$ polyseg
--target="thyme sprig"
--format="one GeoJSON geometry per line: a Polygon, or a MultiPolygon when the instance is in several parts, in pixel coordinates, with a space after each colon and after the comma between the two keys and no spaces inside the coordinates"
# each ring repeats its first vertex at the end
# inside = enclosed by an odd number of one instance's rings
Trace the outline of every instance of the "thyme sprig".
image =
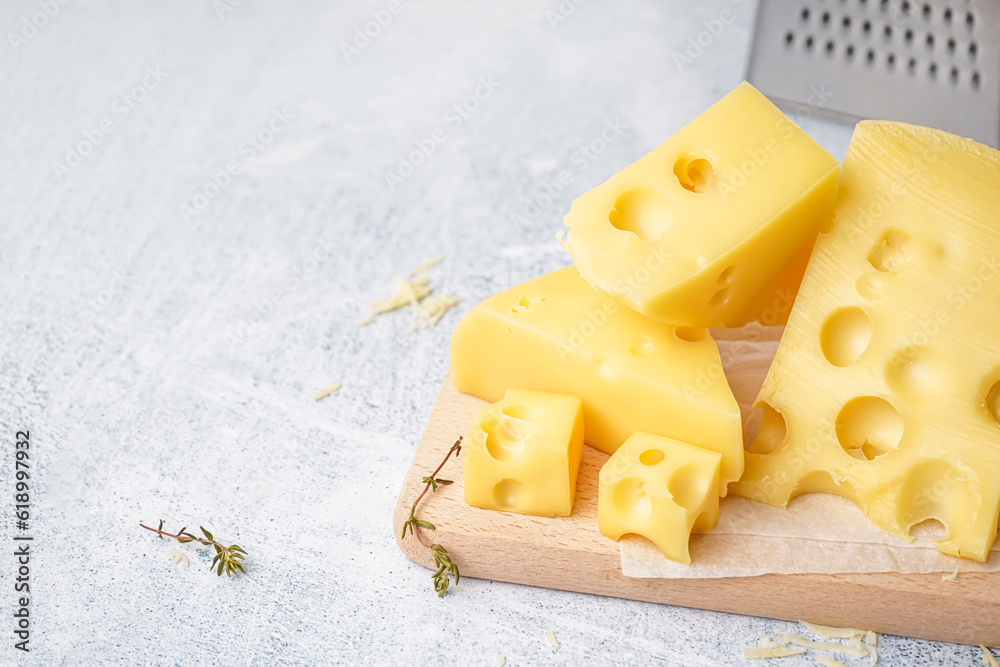
{"type": "Polygon", "coordinates": [[[203,527],[199,527],[205,538],[199,537],[186,531],[186,527],[182,527],[175,535],[163,530],[163,522],[161,518],[158,528],[153,528],[140,523],[140,526],[157,534],[160,539],[167,537],[174,539],[181,543],[197,542],[214,548],[216,554],[209,568],[211,570],[215,569],[218,577],[222,575],[224,570],[229,578],[238,571],[245,573],[241,560],[245,559],[246,551],[242,548],[235,544],[226,546],[215,540],[212,534],[203,527]]]}
{"type": "Polygon", "coordinates": [[[408,531],[426,548],[430,549],[437,569],[432,575],[435,590],[440,598],[448,590],[450,583],[449,574],[454,578],[454,585],[458,584],[460,577],[459,569],[457,565],[451,558],[450,554],[442,545],[425,541],[418,529],[437,530],[432,523],[417,518],[415,514],[417,506],[428,492],[436,492],[439,486],[446,486],[452,484],[452,480],[443,479],[436,477],[452,455],[457,455],[461,450],[462,436],[449,449],[443,460],[430,476],[422,477],[424,488],[413,504],[408,518],[403,525],[401,537],[405,539],[408,531]]]}

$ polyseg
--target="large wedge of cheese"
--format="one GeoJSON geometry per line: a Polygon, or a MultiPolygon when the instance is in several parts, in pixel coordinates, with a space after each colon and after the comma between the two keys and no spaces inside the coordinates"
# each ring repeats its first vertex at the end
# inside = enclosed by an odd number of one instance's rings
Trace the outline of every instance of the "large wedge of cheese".
{"type": "Polygon", "coordinates": [[[830,155],[749,84],[744,82],[650,153],[575,200],[564,221],[569,230],[564,242],[584,279],[652,319],[686,326],[733,327],[756,321],[769,325],[785,323],[818,231],[830,223],[839,165],[830,155]]]}
{"type": "Polygon", "coordinates": [[[740,411],[725,379],[717,346],[704,329],[679,328],[649,320],[589,286],[571,266],[540,277],[484,300],[463,318],[454,331],[450,346],[452,379],[456,388],[491,402],[499,401],[509,387],[581,396],[583,404],[585,442],[611,454],[636,431],[673,438],[722,454],[721,495],[725,495],[727,483],[738,479],[744,468],[740,411]]]}
{"type": "Polygon", "coordinates": [[[764,411],[764,425],[748,452],[746,473],[734,490],[739,495],[782,507],[797,494],[818,491],[836,493],[856,502],[875,526],[909,542],[910,527],[929,519],[941,521],[947,532],[935,546],[945,553],[983,561],[995,539],[1000,507],[1000,179],[1000,151],[935,130],[888,122],[863,122],[857,125],[843,168],[833,229],[819,238],[779,348],[758,400],[764,411]]]}

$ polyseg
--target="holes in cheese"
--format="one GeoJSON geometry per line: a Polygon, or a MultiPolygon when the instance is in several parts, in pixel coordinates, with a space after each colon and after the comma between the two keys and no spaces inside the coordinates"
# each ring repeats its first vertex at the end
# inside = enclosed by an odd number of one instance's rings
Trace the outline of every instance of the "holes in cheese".
{"type": "Polygon", "coordinates": [[[653,542],[668,559],[684,563],[691,563],[688,545],[691,531],[710,531],[717,523],[721,458],[718,453],[679,441],[639,432],[632,435],[606,462],[599,475],[598,504],[599,529],[603,535],[616,540],[627,534],[641,535],[653,542]]]}
{"type": "Polygon", "coordinates": [[[910,542],[912,526],[931,519],[944,525],[943,537],[934,544],[943,553],[984,561],[996,537],[1000,500],[1000,343],[995,331],[1000,318],[1000,151],[943,132],[884,120],[858,123],[842,169],[834,228],[819,237],[779,347],[758,399],[767,406],[761,433],[747,451],[747,471],[733,489],[736,494],[783,508],[796,493],[819,491],[835,493],[852,499],[877,528],[910,542]],[[768,424],[768,416],[780,415],[785,425],[780,429],[768,424]]]}
{"type": "Polygon", "coordinates": [[[612,226],[622,231],[630,232],[643,242],[659,240],[672,224],[673,210],[669,200],[660,192],[647,188],[631,188],[620,193],[615,199],[607,218],[612,226]]]}
{"type": "Polygon", "coordinates": [[[455,328],[450,347],[452,381],[457,389],[490,401],[498,401],[510,387],[581,396],[588,444],[611,454],[636,430],[674,438],[721,453],[723,462],[719,493],[725,496],[727,484],[739,478],[743,468],[742,426],[739,408],[728,385],[716,344],[703,328],[679,328],[649,320],[589,286],[572,267],[566,267],[490,297],[470,311],[455,328]],[[532,305],[515,313],[511,309],[526,297],[532,305]]]}
{"type": "Polygon", "coordinates": [[[735,327],[754,320],[771,325],[784,323],[818,232],[830,225],[839,166],[838,162],[749,84],[744,82],[654,150],[576,199],[563,221],[568,229],[565,244],[582,276],[591,284],[652,319],[677,325],[706,327],[735,327]],[[736,281],[734,275],[737,266],[747,267],[736,281]]]}
{"type": "Polygon", "coordinates": [[[952,359],[936,348],[926,345],[908,345],[890,354],[886,361],[883,372],[887,385],[898,396],[912,403],[920,405],[928,405],[944,398],[952,391],[955,378],[955,365],[952,359]]]}
{"type": "Polygon", "coordinates": [[[835,427],[837,439],[848,454],[863,460],[872,460],[896,449],[902,439],[904,430],[904,421],[895,407],[883,398],[872,396],[861,396],[848,401],[838,414],[835,427]]]}
{"type": "Polygon", "coordinates": [[[581,402],[578,396],[513,389],[508,389],[502,400],[482,408],[471,425],[463,447],[464,465],[464,490],[466,503],[477,507],[545,516],[565,516],[571,514],[583,442],[583,422],[581,402]]]}
{"type": "Polygon", "coordinates": [[[839,308],[826,318],[820,333],[820,342],[823,354],[832,365],[839,367],[847,366],[857,361],[869,346],[873,332],[873,326],[869,317],[862,308],[855,306],[839,308]]]}
{"type": "Polygon", "coordinates": [[[683,155],[675,162],[673,172],[682,188],[688,191],[702,194],[711,192],[716,188],[717,178],[714,166],[718,159],[707,153],[691,153],[683,155]]]}

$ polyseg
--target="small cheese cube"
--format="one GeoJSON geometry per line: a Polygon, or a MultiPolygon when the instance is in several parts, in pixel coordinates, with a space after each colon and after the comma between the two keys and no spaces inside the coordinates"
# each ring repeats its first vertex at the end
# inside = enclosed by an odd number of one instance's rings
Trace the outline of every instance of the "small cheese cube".
{"type": "Polygon", "coordinates": [[[598,505],[599,529],[602,534],[616,541],[629,532],[640,535],[653,542],[668,559],[687,564],[691,562],[688,546],[691,531],[706,532],[714,528],[718,520],[719,496],[717,492],[720,475],[721,456],[717,453],[679,441],[637,432],[607,461],[600,472],[598,505]]]}
{"type": "Polygon", "coordinates": [[[749,84],[744,82],[658,147],[574,201],[563,222],[569,229],[565,244],[584,278],[597,288],[615,296],[647,317],[677,325],[732,328],[755,320],[771,326],[785,322],[818,232],[831,222],[839,163],[749,84]]]}
{"type": "Polygon", "coordinates": [[[636,430],[675,438],[722,453],[723,465],[719,493],[726,494],[726,485],[741,477],[744,455],[740,409],[727,383],[717,346],[705,329],[676,327],[647,319],[587,284],[571,266],[537,278],[489,298],[470,311],[455,328],[451,341],[451,374],[456,389],[495,402],[511,387],[578,395],[582,398],[587,444],[611,454],[636,430]]]}
{"type": "Polygon", "coordinates": [[[482,408],[477,415],[464,442],[464,490],[466,503],[477,507],[544,516],[568,516],[572,510],[584,436],[581,400],[578,396],[514,389],[508,389],[501,401],[482,408]]]}
{"type": "Polygon", "coordinates": [[[820,236],[774,360],[757,400],[764,412],[762,429],[748,450],[746,474],[733,489],[737,495],[781,507],[798,494],[826,491],[852,499],[876,527],[908,542],[912,526],[933,518],[942,523],[946,534],[934,545],[944,553],[983,561],[996,540],[1000,496],[1000,278],[1000,151],[936,130],[887,121],[864,121],[857,125],[842,170],[834,227],[820,236]]]}

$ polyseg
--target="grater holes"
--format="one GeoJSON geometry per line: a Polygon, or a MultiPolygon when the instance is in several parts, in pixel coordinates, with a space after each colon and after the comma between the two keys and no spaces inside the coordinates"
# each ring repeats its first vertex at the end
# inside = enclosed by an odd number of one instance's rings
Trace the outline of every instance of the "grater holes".
{"type": "Polygon", "coordinates": [[[794,35],[790,30],[785,34],[784,41],[785,45],[789,48],[793,46],[794,40],[794,35]]]}
{"type": "Polygon", "coordinates": [[[975,18],[972,12],[967,12],[965,20],[966,28],[971,32],[974,28],[975,22],[975,18]]]}
{"type": "Polygon", "coordinates": [[[887,55],[886,63],[887,67],[890,71],[895,69],[896,58],[895,54],[891,53],[887,55]]]}
{"type": "Polygon", "coordinates": [[[954,55],[956,48],[956,40],[953,38],[949,38],[946,45],[947,51],[949,55],[954,55]]]}
{"type": "Polygon", "coordinates": [[[886,14],[889,10],[889,4],[890,6],[889,0],[880,0],[880,11],[886,14]]]}
{"type": "Polygon", "coordinates": [[[928,68],[928,78],[933,81],[937,79],[937,70],[938,68],[936,63],[932,62],[928,68]]]}
{"type": "Polygon", "coordinates": [[[959,71],[957,67],[952,67],[949,74],[949,81],[951,85],[957,85],[959,81],[959,71]]]}
{"type": "Polygon", "coordinates": [[[803,8],[800,14],[801,20],[804,22],[808,22],[808,21],[810,17],[810,11],[808,7],[804,7],[806,8],[803,8]]]}
{"type": "Polygon", "coordinates": [[[911,75],[915,74],[917,69],[917,62],[916,58],[910,57],[907,63],[907,72],[911,75]]]}
{"type": "Polygon", "coordinates": [[[855,52],[855,47],[852,45],[848,45],[845,50],[845,53],[847,60],[853,60],[855,52]]]}
{"type": "Polygon", "coordinates": [[[974,71],[971,76],[970,81],[971,86],[974,90],[978,90],[981,83],[981,79],[979,71],[974,71]]]}
{"type": "Polygon", "coordinates": [[[870,20],[865,20],[862,25],[862,31],[866,36],[871,34],[872,25],[870,20]]]}
{"type": "Polygon", "coordinates": [[[889,41],[892,36],[892,27],[888,24],[883,25],[883,37],[885,41],[889,41]]]}
{"type": "Polygon", "coordinates": [[[930,5],[925,3],[922,7],[921,14],[924,20],[930,22],[932,14],[932,10],[930,5]]]}
{"type": "Polygon", "coordinates": [[[824,26],[828,26],[831,20],[831,16],[830,12],[826,11],[821,15],[821,22],[824,26]]]}
{"type": "Polygon", "coordinates": [[[976,42],[972,42],[969,46],[968,52],[969,56],[969,59],[974,61],[976,59],[978,50],[978,46],[976,42]]]}
{"type": "Polygon", "coordinates": [[[953,11],[950,7],[946,8],[943,14],[943,21],[945,26],[951,26],[953,19],[953,11]]]}
{"type": "Polygon", "coordinates": [[[810,35],[806,39],[804,43],[807,51],[811,51],[813,47],[815,42],[814,38],[810,35]]]}
{"type": "Polygon", "coordinates": [[[825,54],[828,56],[833,56],[835,48],[835,44],[832,40],[828,40],[825,45],[825,54]]]}
{"type": "Polygon", "coordinates": [[[933,33],[928,33],[925,41],[925,45],[928,50],[933,50],[934,46],[935,40],[933,33]]]}
{"type": "Polygon", "coordinates": [[[850,30],[851,24],[851,20],[849,16],[844,16],[841,23],[842,27],[845,31],[850,30]]]}
{"type": "Polygon", "coordinates": [[[865,59],[868,66],[872,66],[875,61],[875,51],[872,49],[868,49],[866,53],[865,59]]]}

